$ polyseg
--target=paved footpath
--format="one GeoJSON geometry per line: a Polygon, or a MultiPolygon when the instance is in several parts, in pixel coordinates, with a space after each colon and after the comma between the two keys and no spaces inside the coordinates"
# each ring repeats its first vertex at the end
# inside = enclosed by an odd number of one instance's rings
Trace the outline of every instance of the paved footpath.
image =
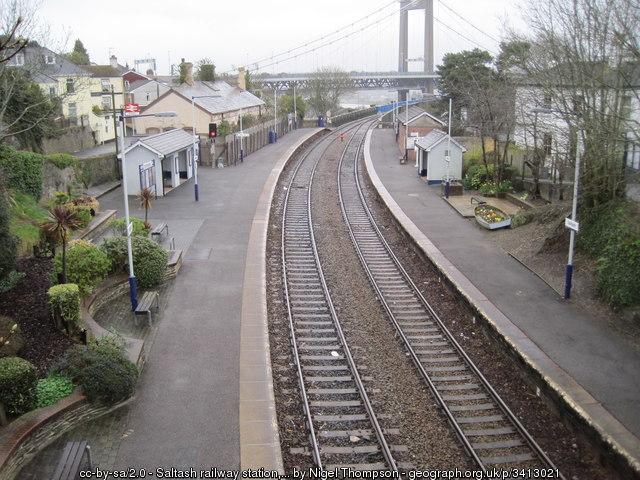
{"type": "Polygon", "coordinates": [[[637,378],[640,371],[640,354],[602,321],[561,298],[540,279],[495,245],[484,231],[474,221],[462,218],[439,196],[440,188],[428,187],[418,179],[414,165],[399,165],[392,129],[375,129],[372,136],[371,155],[374,167],[383,184],[404,212],[443,254],[456,267],[494,304],[535,343],[636,436],[640,437],[640,383],[637,378]]]}

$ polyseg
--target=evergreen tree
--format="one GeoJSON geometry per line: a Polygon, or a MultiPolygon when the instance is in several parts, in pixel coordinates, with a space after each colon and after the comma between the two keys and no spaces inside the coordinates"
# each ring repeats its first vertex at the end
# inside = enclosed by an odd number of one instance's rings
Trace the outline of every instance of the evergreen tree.
{"type": "Polygon", "coordinates": [[[69,60],[77,65],[89,65],[90,61],[88,53],[80,39],[76,39],[73,50],[69,55],[69,60]]]}

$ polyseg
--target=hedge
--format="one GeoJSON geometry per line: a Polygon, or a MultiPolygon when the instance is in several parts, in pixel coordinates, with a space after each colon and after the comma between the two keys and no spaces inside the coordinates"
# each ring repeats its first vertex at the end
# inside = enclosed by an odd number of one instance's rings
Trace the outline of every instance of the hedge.
{"type": "Polygon", "coordinates": [[[46,161],[50,162],[58,168],[62,170],[68,167],[72,167],[77,168],[78,164],[78,159],[74,156],[67,153],[54,153],[48,155],[45,157],[46,161]]]}
{"type": "Polygon", "coordinates": [[[80,293],[78,285],[74,284],[60,284],[49,287],[48,294],[49,305],[52,315],[56,322],[58,328],[65,328],[71,334],[77,334],[85,328],[80,311],[80,293]]]}
{"type": "Polygon", "coordinates": [[[6,414],[13,415],[20,415],[34,409],[36,402],[36,396],[37,374],[35,366],[28,361],[18,357],[5,357],[0,359],[0,402],[4,407],[6,414]]]}
{"type": "MultiPolygon", "coordinates": [[[[69,244],[66,255],[67,269],[67,281],[78,285],[81,296],[85,297],[91,293],[107,276],[111,268],[111,262],[106,253],[97,246],[90,242],[81,240],[75,240],[69,244]]],[[[62,270],[61,251],[56,254],[55,260],[56,270],[60,274],[62,270]]]]}
{"type": "MultiPolygon", "coordinates": [[[[6,193],[3,189],[3,185],[0,185],[0,280],[5,278],[13,271],[15,267],[18,242],[17,238],[10,231],[10,226],[11,222],[9,205],[7,199],[6,193]]],[[[1,176],[3,171],[0,171],[1,176]]]]}
{"type": "MultiPolygon", "coordinates": [[[[132,236],[132,249],[135,275],[141,288],[149,288],[159,284],[164,280],[165,276],[168,253],[165,249],[153,241],[145,237],[136,236],[132,236]]],[[[125,236],[106,238],[101,247],[112,262],[112,271],[115,273],[124,273],[128,271],[127,241],[125,236]]]]}
{"type": "Polygon", "coordinates": [[[6,187],[18,190],[22,192],[30,195],[37,199],[41,197],[42,192],[44,156],[36,153],[25,151],[19,151],[5,145],[0,146],[0,170],[2,170],[7,183],[6,187]]]}

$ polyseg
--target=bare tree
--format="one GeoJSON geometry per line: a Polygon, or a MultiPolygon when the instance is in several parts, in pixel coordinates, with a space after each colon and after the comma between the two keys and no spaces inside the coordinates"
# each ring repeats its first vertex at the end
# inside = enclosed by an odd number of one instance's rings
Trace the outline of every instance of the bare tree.
{"type": "Polygon", "coordinates": [[[328,111],[335,110],[339,105],[340,97],[353,87],[348,73],[336,67],[323,67],[313,73],[308,83],[309,104],[315,111],[319,115],[325,115],[328,111]]]}
{"type": "Polygon", "coordinates": [[[638,119],[630,115],[630,102],[638,97],[638,0],[542,0],[526,9],[526,18],[533,33],[526,40],[530,42],[531,49],[522,65],[526,78],[536,86],[538,106],[551,108],[562,121],[564,141],[557,143],[574,163],[577,132],[581,132],[584,148],[581,179],[583,205],[591,207],[623,195],[625,181],[623,155],[626,136],[631,134],[638,139],[638,119]]]}
{"type": "MultiPolygon", "coordinates": [[[[9,137],[24,138],[29,131],[42,128],[45,121],[51,118],[56,104],[33,83],[33,79],[43,70],[43,60],[25,57],[25,51],[32,44],[37,45],[37,41],[42,42],[48,38],[48,31],[38,17],[37,12],[40,4],[36,1],[24,0],[0,0],[0,142],[9,137]]],[[[23,147],[38,148],[38,142],[22,141],[23,147]]]]}

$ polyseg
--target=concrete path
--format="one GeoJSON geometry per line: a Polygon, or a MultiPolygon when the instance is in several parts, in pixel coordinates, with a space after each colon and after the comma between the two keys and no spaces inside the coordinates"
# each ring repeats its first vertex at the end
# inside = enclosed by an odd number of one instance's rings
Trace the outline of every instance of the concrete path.
{"type": "MultiPolygon", "coordinates": [[[[249,156],[236,167],[217,170],[203,168],[199,169],[200,201],[194,202],[192,182],[184,185],[154,203],[150,216],[151,224],[163,219],[168,222],[171,236],[175,235],[177,247],[185,249],[185,261],[172,289],[139,385],[136,401],[131,408],[127,435],[121,443],[116,463],[118,467],[156,468],[162,466],[179,468],[196,467],[239,468],[238,394],[241,302],[246,250],[252,221],[262,187],[276,161],[296,142],[309,134],[310,130],[298,130],[282,137],[277,144],[268,146],[249,156]]],[[[101,198],[102,207],[121,209],[122,191],[118,189],[101,198]]],[[[142,216],[135,199],[131,198],[132,215],[142,216]]]]}
{"type": "Polygon", "coordinates": [[[636,351],[602,321],[561,298],[541,280],[496,246],[489,237],[490,233],[483,230],[472,220],[464,219],[439,197],[440,188],[427,186],[417,178],[413,165],[399,165],[393,132],[386,129],[375,129],[372,137],[371,154],[374,166],[382,182],[405,213],[444,255],[456,267],[492,302],[534,342],[579,383],[636,436],[640,436],[640,384],[637,380],[640,369],[640,353],[636,351]]]}

